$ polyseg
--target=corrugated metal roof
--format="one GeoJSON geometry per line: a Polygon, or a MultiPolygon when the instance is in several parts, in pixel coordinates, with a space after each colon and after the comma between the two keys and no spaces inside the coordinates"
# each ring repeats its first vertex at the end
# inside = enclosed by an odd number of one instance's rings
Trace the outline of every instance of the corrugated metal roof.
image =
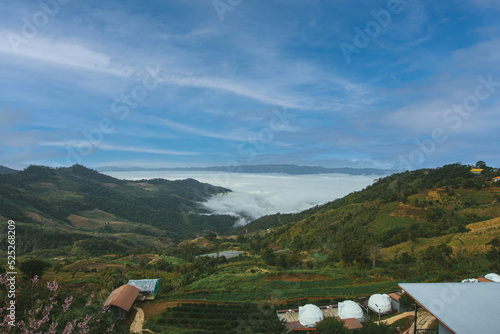
{"type": "Polygon", "coordinates": [[[236,251],[230,250],[228,251],[222,251],[218,253],[217,252],[215,253],[204,254],[196,256],[196,258],[207,256],[208,257],[215,258],[224,256],[225,257],[228,259],[240,256],[241,255],[245,253],[242,251],[236,251]]]}
{"type": "Polygon", "coordinates": [[[141,280],[129,280],[127,284],[134,286],[139,288],[141,292],[148,292],[153,293],[157,284],[158,284],[159,280],[160,279],[145,279],[141,280]]]}
{"type": "Polygon", "coordinates": [[[479,333],[484,334],[498,334],[500,325],[500,284],[484,283],[402,283],[398,285],[424,308],[437,318],[440,322],[453,332],[457,334],[479,333]]]}
{"type": "Polygon", "coordinates": [[[111,306],[111,305],[119,307],[125,310],[125,311],[129,311],[132,305],[140,291],[140,289],[136,287],[132,286],[128,284],[125,284],[114,290],[113,290],[104,303],[104,307],[111,306]]]}

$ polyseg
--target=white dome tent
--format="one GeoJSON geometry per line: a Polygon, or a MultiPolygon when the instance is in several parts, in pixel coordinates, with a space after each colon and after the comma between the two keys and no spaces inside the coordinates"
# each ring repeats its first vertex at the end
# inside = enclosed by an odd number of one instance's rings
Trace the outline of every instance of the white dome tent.
{"type": "Polygon", "coordinates": [[[363,312],[360,306],[355,302],[350,300],[345,301],[338,304],[338,316],[342,319],[355,318],[359,321],[363,321],[364,315],[363,317],[363,312]]]}
{"type": "Polygon", "coordinates": [[[488,274],[484,276],[485,278],[490,280],[494,282],[500,282],[500,275],[499,275],[495,273],[492,273],[488,274]]]}
{"type": "Polygon", "coordinates": [[[463,278],[462,283],[476,283],[480,282],[478,280],[474,278],[469,278],[471,279],[464,279],[463,278]]]}
{"type": "Polygon", "coordinates": [[[391,301],[390,297],[386,294],[375,294],[371,296],[370,297],[368,301],[368,306],[373,312],[383,314],[390,313],[392,309],[391,305],[391,301]]]}
{"type": "Polygon", "coordinates": [[[316,322],[321,322],[324,318],[323,313],[320,308],[315,305],[311,304],[307,304],[302,307],[299,307],[299,315],[298,319],[301,325],[302,324],[306,328],[310,327],[314,327],[316,326],[316,322]]]}

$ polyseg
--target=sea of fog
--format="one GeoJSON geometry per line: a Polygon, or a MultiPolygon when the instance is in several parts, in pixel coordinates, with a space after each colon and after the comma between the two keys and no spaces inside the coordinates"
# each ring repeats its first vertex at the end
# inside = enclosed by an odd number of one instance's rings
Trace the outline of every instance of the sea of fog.
{"type": "Polygon", "coordinates": [[[221,214],[226,214],[238,217],[237,225],[245,225],[249,221],[265,215],[277,213],[290,213],[299,212],[314,206],[340,198],[354,191],[360,190],[373,183],[380,175],[319,174],[309,175],[265,174],[245,174],[221,172],[204,172],[140,171],[128,171],[126,172],[107,172],[107,174],[120,179],[135,180],[158,178],[173,180],[192,178],[202,182],[231,189],[232,193],[214,196],[203,204],[214,213],[221,214]]]}

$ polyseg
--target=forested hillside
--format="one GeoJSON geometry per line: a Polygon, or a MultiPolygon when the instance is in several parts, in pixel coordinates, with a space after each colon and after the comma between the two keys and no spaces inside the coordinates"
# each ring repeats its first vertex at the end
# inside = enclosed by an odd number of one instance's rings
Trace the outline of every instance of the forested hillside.
{"type": "Polygon", "coordinates": [[[16,173],[17,171],[13,169],[3,166],[0,166],[0,174],[16,173]]]}
{"type": "Polygon", "coordinates": [[[0,220],[12,219],[18,223],[18,232],[24,240],[18,246],[18,252],[23,253],[36,250],[76,245],[77,240],[82,247],[86,243],[93,244],[93,252],[116,252],[137,244],[137,234],[151,239],[143,238],[139,244],[146,245],[150,240],[177,241],[211,231],[219,233],[229,232],[234,224],[234,218],[226,216],[201,215],[207,212],[198,204],[214,194],[229,192],[231,190],[202,183],[192,179],[173,181],[159,179],[135,181],[120,180],[97,172],[79,165],[75,165],[69,168],[52,168],[40,166],[31,166],[22,171],[0,175],[0,220]]]}
{"type": "MultiPolygon", "coordinates": [[[[248,236],[254,236],[264,248],[289,249],[295,254],[317,254],[317,258],[326,258],[333,264],[375,267],[378,262],[385,260],[384,266],[388,268],[392,265],[403,271],[401,263],[419,268],[443,269],[453,265],[460,266],[457,261],[470,262],[476,256],[485,260],[484,255],[491,251],[490,258],[494,258],[495,239],[500,237],[500,201],[500,188],[492,179],[500,174],[496,169],[483,165],[479,166],[483,169],[480,175],[473,175],[470,165],[454,164],[435,169],[408,171],[381,178],[365,189],[324,205],[296,214],[280,214],[263,217],[237,230],[248,236]]],[[[270,262],[279,261],[277,257],[269,256],[270,262]]],[[[407,276],[413,270],[405,270],[407,276]]],[[[288,260],[294,262],[290,255],[288,260]]]]}

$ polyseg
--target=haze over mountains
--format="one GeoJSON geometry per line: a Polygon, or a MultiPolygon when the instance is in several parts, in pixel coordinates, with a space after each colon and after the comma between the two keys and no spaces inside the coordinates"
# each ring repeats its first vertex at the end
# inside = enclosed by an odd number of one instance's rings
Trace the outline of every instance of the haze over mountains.
{"type": "Polygon", "coordinates": [[[269,164],[265,165],[247,165],[225,166],[199,167],[185,167],[163,168],[124,167],[108,166],[96,168],[98,170],[102,172],[138,171],[210,171],[234,173],[280,173],[294,175],[319,174],[327,174],[336,173],[354,175],[386,175],[397,171],[391,170],[369,168],[352,168],[348,167],[338,168],[327,168],[319,166],[300,166],[292,164],[269,164]]]}
{"type": "Polygon", "coordinates": [[[384,170],[373,170],[374,174],[363,174],[372,170],[345,169],[347,173],[317,173],[313,171],[326,170],[325,168],[313,168],[289,165],[277,165],[273,166],[244,166],[244,172],[232,172],[215,168],[205,169],[201,171],[153,170],[104,172],[107,174],[120,179],[127,179],[132,180],[162,178],[172,180],[180,180],[188,178],[193,178],[199,181],[230,189],[231,193],[212,196],[202,204],[212,212],[238,217],[237,225],[243,225],[262,216],[279,212],[284,213],[295,213],[342,197],[354,191],[358,191],[371,184],[376,179],[383,175],[390,175],[388,171],[384,174],[380,174],[384,170]]]}

